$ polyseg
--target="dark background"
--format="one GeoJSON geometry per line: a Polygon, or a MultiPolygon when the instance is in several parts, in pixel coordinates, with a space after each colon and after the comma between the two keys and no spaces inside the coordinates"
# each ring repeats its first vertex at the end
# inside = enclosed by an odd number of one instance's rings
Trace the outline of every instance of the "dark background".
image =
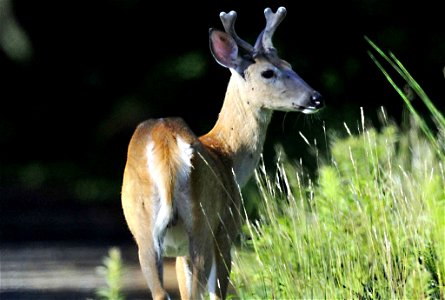
{"type": "MultiPolygon", "coordinates": [[[[273,118],[265,148],[266,161],[274,162],[274,144],[281,142],[288,156],[293,159],[304,157],[303,163],[310,169],[313,160],[298,131],[311,140],[316,136],[324,147],[323,127],[330,131],[343,128],[343,121],[356,128],[361,106],[376,127],[376,111],[384,105],[390,117],[400,124],[403,120],[403,103],[366,53],[371,48],[364,39],[366,35],[385,51],[391,50],[398,57],[440,109],[444,111],[445,17],[439,1],[362,0],[352,1],[147,1],[141,0],[47,1],[1,0],[0,9],[0,240],[9,242],[62,240],[117,241],[130,239],[120,208],[120,189],[128,142],[136,125],[149,117],[181,116],[199,136],[210,130],[221,106],[230,73],[215,62],[208,49],[208,27],[222,28],[218,15],[220,11],[237,10],[237,33],[252,44],[265,24],[263,9],[269,6],[275,11],[281,4],[288,9],[288,15],[277,31],[273,41],[281,57],[292,63],[295,71],[325,97],[327,108],[316,116],[304,116],[298,113],[276,113],[273,118]]],[[[417,98],[412,103],[422,111],[417,98]]]]}

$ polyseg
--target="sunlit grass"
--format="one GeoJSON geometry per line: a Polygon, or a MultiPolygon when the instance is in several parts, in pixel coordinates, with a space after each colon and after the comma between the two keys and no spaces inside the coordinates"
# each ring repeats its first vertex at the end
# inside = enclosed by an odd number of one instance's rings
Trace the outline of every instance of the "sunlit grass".
{"type": "Polygon", "coordinates": [[[439,298],[444,296],[445,254],[444,228],[445,204],[445,190],[444,161],[438,158],[435,150],[414,126],[410,132],[404,133],[394,125],[389,125],[379,132],[372,128],[363,130],[362,134],[334,141],[331,148],[332,160],[320,167],[317,182],[312,182],[298,166],[285,160],[278,163],[278,173],[273,178],[260,170],[255,174],[263,204],[258,221],[248,221],[245,230],[247,234],[243,252],[239,255],[234,268],[234,279],[241,298],[275,298],[279,299],[312,298],[439,298]]]}

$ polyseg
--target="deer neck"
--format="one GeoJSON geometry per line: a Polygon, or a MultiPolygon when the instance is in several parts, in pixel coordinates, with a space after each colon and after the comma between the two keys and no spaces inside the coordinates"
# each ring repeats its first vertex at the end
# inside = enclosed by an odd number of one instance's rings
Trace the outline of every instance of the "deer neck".
{"type": "Polygon", "coordinates": [[[260,107],[254,104],[254,100],[240,90],[239,84],[242,79],[238,74],[233,74],[230,79],[223,106],[216,123],[213,129],[207,134],[201,138],[201,141],[209,147],[221,152],[230,158],[237,182],[241,187],[245,185],[251,176],[258,164],[262,152],[268,126],[272,116],[272,111],[260,107]]]}

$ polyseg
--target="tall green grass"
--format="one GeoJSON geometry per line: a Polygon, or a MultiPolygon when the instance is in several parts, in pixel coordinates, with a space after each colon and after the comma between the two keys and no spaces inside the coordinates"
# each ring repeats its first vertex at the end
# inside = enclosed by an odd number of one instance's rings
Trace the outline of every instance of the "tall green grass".
{"type": "MultiPolygon", "coordinates": [[[[436,128],[429,128],[414,108],[410,109],[413,120],[409,130],[403,130],[389,121],[382,110],[383,129],[379,130],[367,126],[363,111],[357,128],[346,124],[347,138],[333,138],[328,159],[316,157],[320,162],[317,179],[310,179],[301,166],[283,158],[277,164],[277,173],[272,176],[267,173],[264,167],[260,167],[255,175],[262,203],[259,220],[247,220],[242,248],[236,251],[232,279],[239,297],[245,299],[423,299],[445,299],[445,178],[444,141],[445,123],[442,114],[434,107],[425,94],[399,61],[393,55],[387,56],[374,44],[368,40],[373,48],[411,87],[430,109],[436,128]]],[[[371,56],[387,78],[400,94],[404,95],[375,56],[371,56]]],[[[404,99],[409,107],[410,100],[404,99]]]]}
{"type": "Polygon", "coordinates": [[[436,107],[417,81],[412,76],[394,54],[390,52],[387,54],[383,51],[372,41],[369,38],[365,37],[366,40],[381,59],[389,65],[404,81],[409,88],[423,103],[429,111],[439,133],[438,135],[428,126],[423,117],[419,115],[419,114],[411,102],[410,98],[401,86],[397,84],[395,79],[390,75],[388,70],[383,65],[381,61],[374,55],[372,51],[368,51],[368,54],[376,65],[381,71],[392,86],[403,100],[412,117],[413,117],[416,123],[421,129],[439,155],[443,157],[445,154],[445,117],[436,107]]]}

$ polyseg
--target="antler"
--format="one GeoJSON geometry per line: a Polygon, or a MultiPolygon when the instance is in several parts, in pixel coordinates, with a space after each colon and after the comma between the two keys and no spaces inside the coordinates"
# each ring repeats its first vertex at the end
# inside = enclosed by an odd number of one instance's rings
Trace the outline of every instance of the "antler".
{"type": "Polygon", "coordinates": [[[287,10],[283,7],[279,7],[274,14],[270,8],[265,8],[264,12],[267,24],[265,28],[258,38],[255,47],[256,52],[260,52],[260,49],[264,50],[267,52],[271,51],[275,51],[272,41],[272,37],[276,29],[286,15],[287,10]]]}
{"type": "Polygon", "coordinates": [[[254,49],[250,44],[243,40],[236,34],[234,26],[237,15],[238,14],[234,11],[230,11],[229,13],[221,12],[220,14],[220,18],[223,24],[225,31],[234,39],[238,46],[242,48],[248,52],[248,53],[252,53],[254,49]]]}

